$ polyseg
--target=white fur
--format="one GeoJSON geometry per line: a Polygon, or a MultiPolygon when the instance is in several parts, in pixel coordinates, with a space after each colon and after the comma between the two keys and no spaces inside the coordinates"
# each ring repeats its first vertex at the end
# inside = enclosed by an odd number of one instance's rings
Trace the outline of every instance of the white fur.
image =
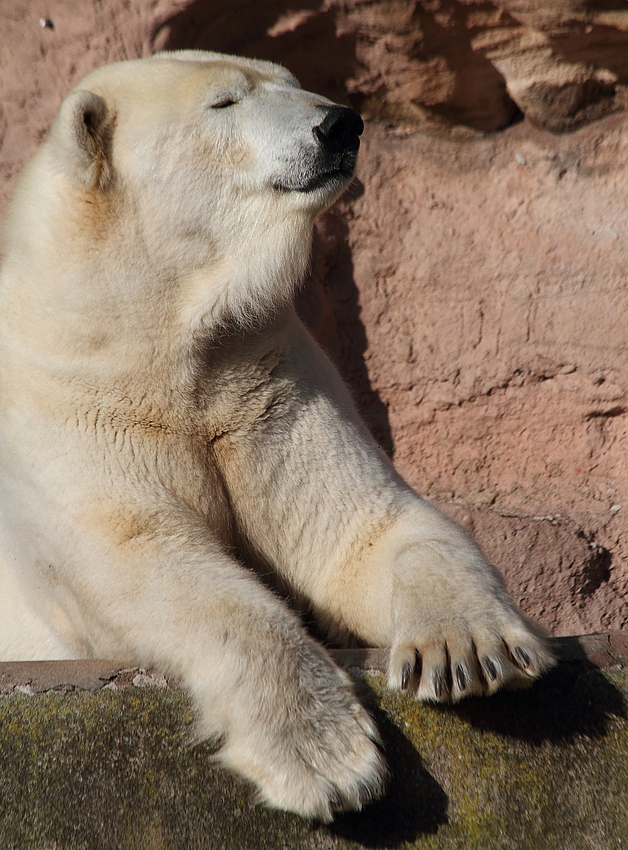
{"type": "Polygon", "coordinates": [[[339,194],[340,182],[300,191],[318,165],[314,127],[321,123],[330,102],[299,89],[292,75],[273,64],[188,52],[114,65],[93,72],[69,95],[46,142],[26,170],[7,220],[5,261],[0,293],[0,658],[116,657],[179,674],[195,696],[203,734],[223,736],[222,760],[255,783],[267,804],[328,820],[338,808],[356,808],[381,792],[385,769],[373,724],[353,695],[348,681],[261,577],[311,612],[328,635],[391,647],[390,686],[412,688],[420,698],[446,700],[528,681],[552,664],[546,646],[515,609],[495,572],[464,532],[407,488],[367,433],[332,365],[295,316],[290,299],[308,264],[313,218],[339,194]]]}

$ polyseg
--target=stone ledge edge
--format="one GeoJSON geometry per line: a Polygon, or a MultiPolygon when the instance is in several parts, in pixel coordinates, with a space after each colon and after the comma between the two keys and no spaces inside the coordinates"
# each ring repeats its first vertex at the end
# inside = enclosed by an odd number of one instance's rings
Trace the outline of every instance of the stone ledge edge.
{"type": "MultiPolygon", "coordinates": [[[[28,661],[0,662],[0,694],[24,693],[30,695],[52,691],[63,692],[78,690],[92,691],[105,689],[115,691],[130,687],[151,688],[177,688],[179,683],[175,678],[168,677],[158,671],[146,669],[115,661],[92,660],[28,661]]],[[[587,660],[601,669],[610,668],[628,668],[628,631],[554,638],[549,641],[561,662],[570,662],[587,660]]],[[[363,648],[330,650],[330,654],[339,666],[355,675],[386,673],[387,651],[383,649],[363,648]]]]}

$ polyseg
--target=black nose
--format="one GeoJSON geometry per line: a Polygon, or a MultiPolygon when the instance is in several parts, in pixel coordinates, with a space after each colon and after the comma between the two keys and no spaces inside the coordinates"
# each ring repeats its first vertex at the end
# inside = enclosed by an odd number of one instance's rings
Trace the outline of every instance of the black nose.
{"type": "Polygon", "coordinates": [[[356,112],[349,108],[341,106],[332,106],[328,110],[323,121],[312,129],[315,137],[325,150],[331,153],[340,153],[349,149],[357,149],[359,145],[359,135],[364,131],[364,125],[362,119],[356,112]]]}

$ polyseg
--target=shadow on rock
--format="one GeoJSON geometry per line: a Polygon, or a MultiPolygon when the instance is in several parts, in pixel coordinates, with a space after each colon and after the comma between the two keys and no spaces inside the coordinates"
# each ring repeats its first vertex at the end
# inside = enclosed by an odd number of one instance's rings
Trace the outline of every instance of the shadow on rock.
{"type": "Polygon", "coordinates": [[[361,699],[375,719],[381,735],[385,752],[391,769],[391,777],[385,797],[369,805],[361,813],[346,813],[338,816],[332,825],[326,828],[332,835],[368,848],[395,848],[417,839],[420,834],[432,834],[437,832],[440,826],[448,823],[448,798],[442,787],[426,769],[418,752],[399,730],[375,704],[374,697],[363,683],[356,688],[361,699]]]}
{"type": "Polygon", "coordinates": [[[438,710],[453,712],[476,728],[536,744],[544,742],[567,743],[582,735],[592,738],[600,738],[606,735],[612,718],[625,718],[627,714],[626,702],[621,692],[571,639],[563,648],[558,648],[561,655],[559,664],[528,690],[512,692],[501,692],[488,699],[469,699],[453,707],[443,707],[438,710]]]}
{"type": "Polygon", "coordinates": [[[333,207],[318,219],[314,239],[311,272],[297,298],[297,312],[335,363],[350,389],[358,411],[374,438],[388,455],[392,457],[394,446],[387,406],[371,383],[365,356],[368,346],[366,330],[361,315],[360,294],[355,281],[352,251],[350,245],[348,219],[351,215],[351,202],[365,190],[358,180],[354,180],[342,199],[333,207]]]}

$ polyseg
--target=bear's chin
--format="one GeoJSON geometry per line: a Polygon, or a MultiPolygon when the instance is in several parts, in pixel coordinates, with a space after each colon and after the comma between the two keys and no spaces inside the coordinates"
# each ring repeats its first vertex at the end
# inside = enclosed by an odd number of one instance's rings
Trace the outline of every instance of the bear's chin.
{"type": "Polygon", "coordinates": [[[331,203],[349,183],[353,177],[357,161],[359,142],[356,137],[355,146],[333,155],[314,159],[309,156],[305,158],[305,166],[297,172],[288,173],[277,177],[271,183],[273,189],[278,192],[295,192],[303,195],[310,194],[318,194],[320,199],[325,203],[331,203]]]}
{"type": "Polygon", "coordinates": [[[275,191],[284,193],[291,192],[296,192],[302,194],[312,194],[316,192],[330,196],[330,204],[332,199],[348,185],[353,176],[353,169],[349,170],[338,170],[314,175],[300,183],[289,180],[277,180],[272,182],[272,187],[275,191]]]}

